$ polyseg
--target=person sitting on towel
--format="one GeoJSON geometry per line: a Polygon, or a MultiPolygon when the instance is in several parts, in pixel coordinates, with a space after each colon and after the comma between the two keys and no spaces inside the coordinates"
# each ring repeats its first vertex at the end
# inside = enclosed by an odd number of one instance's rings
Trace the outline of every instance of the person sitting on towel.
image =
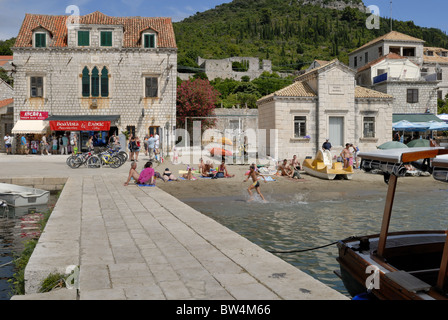
{"type": "Polygon", "coordinates": [[[138,177],[138,182],[139,184],[148,185],[154,185],[155,183],[154,179],[155,177],[155,172],[153,168],[152,167],[152,162],[147,162],[145,165],[145,169],[141,172],[139,178],[138,177]]]}

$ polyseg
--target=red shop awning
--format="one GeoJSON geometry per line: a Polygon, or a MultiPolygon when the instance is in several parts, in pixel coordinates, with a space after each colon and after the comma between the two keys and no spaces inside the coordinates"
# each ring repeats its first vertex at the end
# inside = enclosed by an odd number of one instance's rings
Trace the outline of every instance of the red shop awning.
{"type": "Polygon", "coordinates": [[[50,121],[50,129],[53,131],[110,131],[111,122],[109,121],[50,121]]]}
{"type": "Polygon", "coordinates": [[[111,122],[115,122],[119,120],[120,116],[116,115],[102,116],[81,115],[77,116],[52,116],[47,119],[50,124],[50,129],[53,131],[109,131],[111,126],[111,122]]]}

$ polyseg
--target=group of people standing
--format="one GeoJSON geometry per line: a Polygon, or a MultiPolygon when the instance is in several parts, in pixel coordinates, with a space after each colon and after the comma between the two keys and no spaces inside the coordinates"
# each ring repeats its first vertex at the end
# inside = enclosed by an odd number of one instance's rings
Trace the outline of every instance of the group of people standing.
{"type": "MultiPolygon", "coordinates": [[[[347,168],[351,166],[355,169],[359,168],[358,155],[360,151],[358,147],[355,145],[350,143],[346,143],[345,147],[341,152],[340,156],[340,160],[344,163],[344,168],[347,168]]],[[[331,143],[330,143],[329,139],[326,139],[325,143],[321,146],[324,151],[326,150],[331,151],[332,147],[331,143]]]]}
{"type": "MultiPolygon", "coordinates": [[[[36,154],[40,152],[41,155],[59,154],[63,155],[65,154],[67,155],[77,151],[77,135],[71,136],[65,134],[58,136],[54,134],[50,136],[43,135],[40,140],[38,139],[29,138],[26,134],[19,137],[20,150],[20,154],[27,155],[31,153],[35,153],[36,154]]],[[[8,134],[6,134],[4,138],[5,146],[7,154],[12,154],[13,137],[8,134]]]]}
{"type": "MultiPolygon", "coordinates": [[[[145,151],[145,156],[149,156],[149,159],[152,160],[154,159],[160,162],[160,149],[159,151],[160,143],[160,139],[158,134],[150,135],[151,136],[146,135],[143,141],[143,147],[145,151]]],[[[131,135],[128,147],[130,154],[130,161],[134,161],[138,162],[139,153],[141,152],[142,143],[139,137],[131,134],[131,135]]]]}
{"type": "MultiPolygon", "coordinates": [[[[54,134],[50,136],[42,136],[40,143],[40,151],[41,155],[59,154],[64,155],[75,153],[78,151],[78,138],[76,134],[72,136],[65,134],[58,136],[54,134]]],[[[26,141],[26,137],[22,135],[21,142],[21,146],[25,152],[29,152],[28,145],[28,141],[26,141]]]]}

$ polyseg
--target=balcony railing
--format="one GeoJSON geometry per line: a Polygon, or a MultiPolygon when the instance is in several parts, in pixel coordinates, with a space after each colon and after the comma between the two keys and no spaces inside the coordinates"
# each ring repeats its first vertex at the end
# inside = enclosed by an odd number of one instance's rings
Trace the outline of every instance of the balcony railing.
{"type": "Polygon", "coordinates": [[[373,78],[373,83],[376,84],[387,80],[388,78],[388,73],[384,73],[384,74],[379,75],[373,78]]]}

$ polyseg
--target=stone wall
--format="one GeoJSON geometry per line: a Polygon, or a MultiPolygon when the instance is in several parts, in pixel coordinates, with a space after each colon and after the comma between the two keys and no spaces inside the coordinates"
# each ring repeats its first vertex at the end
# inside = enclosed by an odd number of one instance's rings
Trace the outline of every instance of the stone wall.
{"type": "Polygon", "coordinates": [[[171,131],[176,123],[176,103],[177,51],[173,49],[153,49],[149,50],[141,49],[67,48],[55,49],[16,49],[14,53],[14,62],[17,67],[17,71],[15,75],[15,101],[21,101],[16,106],[14,112],[15,121],[19,120],[20,111],[47,111],[51,115],[121,115],[118,125],[120,130],[126,130],[126,126],[135,126],[137,135],[142,137],[147,133],[150,126],[169,127],[171,131]],[[105,66],[109,73],[109,97],[86,98],[82,97],[82,70],[87,66],[91,71],[96,65],[100,70],[105,66]],[[30,98],[30,76],[44,76],[44,98],[30,98]],[[145,80],[146,76],[158,77],[159,94],[157,98],[145,98],[145,80]],[[93,100],[97,100],[97,106],[93,106],[93,100]]]}
{"type": "Polygon", "coordinates": [[[372,89],[394,96],[393,109],[393,113],[406,113],[410,114],[415,113],[426,113],[428,108],[430,113],[437,114],[437,82],[417,81],[385,81],[373,86],[372,89]],[[419,93],[419,99],[417,103],[407,103],[407,89],[418,89],[419,93]]]}
{"type": "Polygon", "coordinates": [[[304,5],[310,4],[313,5],[319,6],[323,8],[334,9],[339,10],[343,10],[347,7],[355,8],[360,10],[361,11],[365,12],[365,7],[363,3],[356,3],[356,1],[347,1],[349,2],[338,0],[331,1],[319,0],[298,0],[298,2],[304,5]]]}
{"type": "Polygon", "coordinates": [[[13,98],[14,94],[14,91],[12,87],[4,81],[5,80],[0,79],[0,101],[13,98]]]}
{"type": "Polygon", "coordinates": [[[204,71],[206,73],[209,80],[213,80],[217,78],[225,79],[229,79],[240,80],[244,76],[248,76],[252,80],[260,76],[264,72],[272,72],[272,65],[271,61],[267,60],[263,60],[260,65],[260,58],[248,57],[233,57],[225,59],[204,59],[198,56],[198,64],[204,71]],[[248,69],[246,72],[240,71],[234,71],[232,68],[232,62],[248,62],[248,69]]]}

